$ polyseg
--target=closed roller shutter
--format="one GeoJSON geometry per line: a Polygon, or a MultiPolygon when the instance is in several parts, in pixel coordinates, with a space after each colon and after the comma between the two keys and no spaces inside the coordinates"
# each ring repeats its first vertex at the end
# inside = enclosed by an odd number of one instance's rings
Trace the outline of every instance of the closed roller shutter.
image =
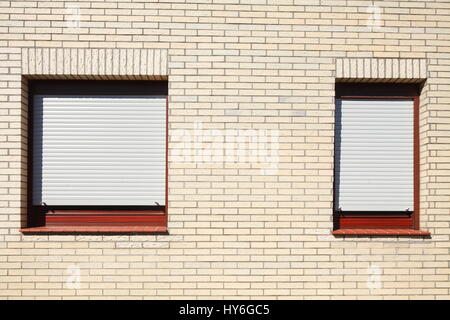
{"type": "Polygon", "coordinates": [[[335,182],[335,207],[344,211],[398,211],[413,210],[413,101],[404,99],[342,99],[336,101],[335,182]]]}
{"type": "Polygon", "coordinates": [[[43,203],[50,205],[143,205],[165,205],[166,111],[166,97],[142,96],[100,96],[36,95],[34,99],[33,120],[33,205],[39,205],[43,203]]]}

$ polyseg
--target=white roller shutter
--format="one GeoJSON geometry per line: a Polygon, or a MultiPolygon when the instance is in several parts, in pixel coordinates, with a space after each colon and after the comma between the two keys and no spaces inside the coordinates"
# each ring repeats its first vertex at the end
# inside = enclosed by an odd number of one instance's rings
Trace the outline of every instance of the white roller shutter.
{"type": "Polygon", "coordinates": [[[336,102],[336,129],[335,196],[336,207],[346,211],[398,211],[413,210],[413,101],[400,99],[343,99],[336,102]]]}
{"type": "Polygon", "coordinates": [[[166,118],[166,97],[142,96],[96,96],[40,95],[34,97],[33,134],[33,204],[38,205],[44,203],[48,205],[146,205],[165,204],[166,118]]]}

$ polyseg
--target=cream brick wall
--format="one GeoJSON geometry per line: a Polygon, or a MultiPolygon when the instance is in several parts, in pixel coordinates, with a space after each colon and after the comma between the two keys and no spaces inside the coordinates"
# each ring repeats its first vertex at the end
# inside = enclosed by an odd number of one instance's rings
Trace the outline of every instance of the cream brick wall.
{"type": "MultiPolygon", "coordinates": [[[[139,1],[131,0],[97,1],[55,1],[0,1],[0,295],[1,299],[36,298],[146,298],[269,298],[322,299],[351,298],[450,299],[450,294],[450,106],[450,1],[282,0],[139,1]],[[26,216],[26,78],[125,79],[169,79],[170,131],[193,128],[200,121],[204,129],[279,130],[279,165],[275,174],[262,175],[260,170],[248,163],[220,163],[171,161],[169,171],[169,235],[39,235],[22,235],[19,230],[26,216]],[[421,97],[421,228],[432,232],[432,238],[336,238],[331,235],[332,216],[334,80],[368,81],[372,78],[405,82],[427,79],[421,97]],[[80,288],[71,286],[78,267],[80,271],[80,288]]],[[[176,152],[171,136],[170,153],[176,152]]]]}

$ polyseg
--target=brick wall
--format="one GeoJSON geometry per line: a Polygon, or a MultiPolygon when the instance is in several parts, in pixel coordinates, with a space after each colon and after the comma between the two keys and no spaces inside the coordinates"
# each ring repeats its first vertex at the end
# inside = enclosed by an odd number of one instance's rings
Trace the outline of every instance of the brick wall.
{"type": "MultiPolygon", "coordinates": [[[[0,1],[0,298],[135,298],[281,298],[312,299],[353,298],[450,299],[450,273],[450,177],[450,1],[252,0],[177,0],[163,1],[112,0],[102,1],[0,1]],[[169,235],[23,235],[19,231],[26,218],[27,78],[114,79],[168,79],[170,100],[169,110],[170,130],[214,130],[236,132],[265,130],[279,133],[277,167],[269,173],[253,162],[182,161],[172,156],[169,166],[169,235]],[[351,81],[413,82],[426,80],[421,97],[421,228],[431,232],[431,238],[379,237],[336,238],[332,236],[334,89],[336,79],[351,81]]],[[[178,146],[175,135],[170,135],[169,154],[174,156],[178,146]]],[[[209,150],[205,143],[198,149],[209,150]]]]}

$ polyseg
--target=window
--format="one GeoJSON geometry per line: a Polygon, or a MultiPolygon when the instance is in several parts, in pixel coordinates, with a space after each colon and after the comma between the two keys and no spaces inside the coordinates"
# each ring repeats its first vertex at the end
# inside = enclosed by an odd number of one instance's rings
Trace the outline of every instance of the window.
{"type": "Polygon", "coordinates": [[[167,225],[167,83],[163,81],[36,81],[30,83],[29,103],[30,107],[29,134],[29,213],[28,226],[32,230],[82,230],[86,230],[124,231],[163,230],[167,225]]]}
{"type": "Polygon", "coordinates": [[[419,150],[418,131],[419,85],[395,84],[386,85],[374,84],[357,85],[353,84],[337,84],[336,89],[334,193],[334,229],[339,231],[361,229],[386,229],[419,230],[419,150]]]}

